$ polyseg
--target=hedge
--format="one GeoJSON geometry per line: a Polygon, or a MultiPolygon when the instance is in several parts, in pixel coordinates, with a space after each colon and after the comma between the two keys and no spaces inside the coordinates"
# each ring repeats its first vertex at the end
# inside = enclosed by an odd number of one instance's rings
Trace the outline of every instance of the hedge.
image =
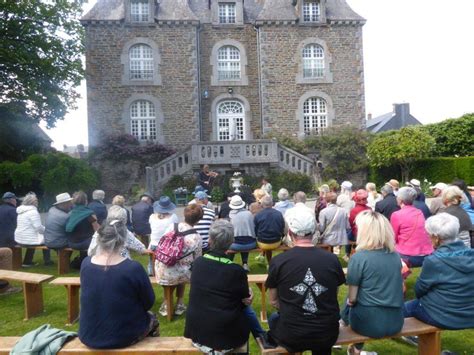
{"type": "MultiPolygon", "coordinates": [[[[430,158],[418,160],[411,170],[410,177],[416,178],[421,180],[426,179],[433,183],[442,182],[449,183],[455,179],[462,179],[469,185],[474,185],[474,156],[469,157],[449,158],[430,158]]],[[[401,180],[401,173],[398,167],[394,166],[384,168],[371,168],[369,172],[369,180],[374,182],[379,186],[383,185],[384,183],[393,178],[401,180]]]]}

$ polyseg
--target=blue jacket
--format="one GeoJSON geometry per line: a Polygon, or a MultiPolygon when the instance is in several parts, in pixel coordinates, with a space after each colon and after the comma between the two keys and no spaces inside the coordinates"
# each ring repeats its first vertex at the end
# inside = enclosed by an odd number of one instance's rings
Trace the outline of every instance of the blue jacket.
{"type": "Polygon", "coordinates": [[[93,210],[95,215],[96,215],[98,223],[101,224],[107,218],[107,214],[108,214],[106,205],[102,202],[97,200],[94,200],[88,204],[88,207],[93,210]]]}
{"type": "Polygon", "coordinates": [[[423,307],[434,321],[441,325],[446,329],[465,329],[474,327],[474,250],[466,247],[461,240],[449,244],[440,246],[434,253],[424,259],[423,268],[415,286],[416,295],[420,300],[423,307]]]}
{"type": "Polygon", "coordinates": [[[426,203],[420,200],[416,200],[413,202],[413,206],[418,209],[422,211],[426,221],[431,215],[431,213],[426,203]]]}
{"type": "Polygon", "coordinates": [[[141,201],[132,207],[132,224],[134,232],[139,235],[143,236],[151,234],[151,228],[149,222],[149,218],[153,212],[153,207],[149,204],[145,202],[141,201]]]}
{"type": "Polygon", "coordinates": [[[16,207],[8,203],[3,203],[5,204],[0,205],[0,247],[11,247],[16,245],[14,238],[14,233],[17,226],[17,216],[16,207]]]}
{"type": "Polygon", "coordinates": [[[285,223],[284,219],[282,215],[279,211],[272,208],[264,208],[263,210],[256,214],[254,221],[255,227],[255,231],[258,241],[269,244],[274,243],[281,240],[283,236],[284,232],[285,223]]]}

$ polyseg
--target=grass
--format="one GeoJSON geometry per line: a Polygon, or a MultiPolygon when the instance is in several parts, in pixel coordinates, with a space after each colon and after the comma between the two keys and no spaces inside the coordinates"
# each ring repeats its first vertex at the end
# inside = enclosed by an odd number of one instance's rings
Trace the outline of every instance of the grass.
{"type": "MultiPolygon", "coordinates": [[[[66,328],[67,304],[66,288],[59,286],[54,286],[47,283],[43,285],[45,313],[24,322],[24,303],[22,293],[0,296],[0,336],[20,336],[46,323],[50,324],[55,327],[74,331],[78,331],[78,323],[66,328]]],[[[459,331],[442,331],[442,349],[448,349],[461,355],[474,354],[474,329],[459,331]]],[[[398,340],[380,340],[367,343],[364,349],[370,351],[375,351],[381,354],[417,354],[417,349],[398,340]]],[[[185,316],[175,317],[172,322],[168,322],[164,317],[159,316],[160,324],[160,331],[162,336],[183,336],[185,316]]],[[[35,260],[39,265],[30,269],[25,269],[22,271],[57,275],[57,266],[42,266],[42,254],[36,251],[35,260]]],[[[407,299],[414,299],[413,287],[420,270],[416,268],[407,281],[407,299]]],[[[254,263],[254,254],[249,257],[251,273],[257,274],[268,273],[265,265],[254,263]]],[[[157,313],[163,299],[163,292],[161,287],[155,285],[156,302],[152,310],[157,313]]],[[[253,285],[255,298],[253,304],[256,314],[260,313],[260,291],[253,285]]],[[[338,299],[340,304],[343,304],[347,291],[347,286],[342,286],[339,291],[338,299]]],[[[260,353],[254,340],[250,336],[250,354],[256,354],[260,353]]],[[[135,256],[133,257],[145,266],[147,262],[147,257],[135,256]]],[[[341,350],[334,350],[333,354],[345,354],[345,347],[341,350]]],[[[79,276],[77,271],[62,276],[79,276]]],[[[53,261],[57,262],[55,256],[52,252],[53,261]]],[[[236,262],[240,262],[240,257],[236,256],[236,262]]],[[[267,306],[269,315],[271,313],[270,306],[267,306]]],[[[264,328],[268,329],[268,324],[263,324],[264,328]]],[[[186,296],[190,290],[187,288],[186,296]]],[[[347,265],[342,261],[343,266],[347,265]]]]}

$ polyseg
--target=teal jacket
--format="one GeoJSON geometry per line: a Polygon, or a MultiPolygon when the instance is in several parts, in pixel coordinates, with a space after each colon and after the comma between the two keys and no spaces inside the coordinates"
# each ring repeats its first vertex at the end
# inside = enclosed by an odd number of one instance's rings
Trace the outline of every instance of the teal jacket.
{"type": "Polygon", "coordinates": [[[53,328],[48,324],[46,324],[26,334],[19,340],[11,351],[9,355],[23,355],[27,354],[32,355],[53,355],[57,354],[65,342],[73,337],[77,336],[77,333],[65,331],[60,329],[53,328]]]}
{"type": "Polygon", "coordinates": [[[474,328],[474,249],[467,248],[462,241],[457,241],[452,243],[440,246],[433,254],[425,258],[421,273],[416,283],[415,288],[416,295],[420,300],[421,304],[433,320],[447,329],[459,329],[474,328]]]}

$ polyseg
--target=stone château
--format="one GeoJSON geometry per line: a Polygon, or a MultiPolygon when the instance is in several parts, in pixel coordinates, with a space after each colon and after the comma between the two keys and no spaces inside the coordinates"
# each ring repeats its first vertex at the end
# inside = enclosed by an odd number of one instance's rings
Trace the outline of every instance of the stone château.
{"type": "Polygon", "coordinates": [[[98,0],[97,4],[81,19],[86,31],[86,58],[88,105],[89,142],[92,147],[106,134],[130,133],[141,140],[153,140],[180,149],[194,142],[260,139],[271,131],[300,136],[321,130],[333,124],[351,123],[362,126],[364,121],[364,89],[362,43],[362,27],[365,20],[353,11],[344,0],[98,0]]]}

